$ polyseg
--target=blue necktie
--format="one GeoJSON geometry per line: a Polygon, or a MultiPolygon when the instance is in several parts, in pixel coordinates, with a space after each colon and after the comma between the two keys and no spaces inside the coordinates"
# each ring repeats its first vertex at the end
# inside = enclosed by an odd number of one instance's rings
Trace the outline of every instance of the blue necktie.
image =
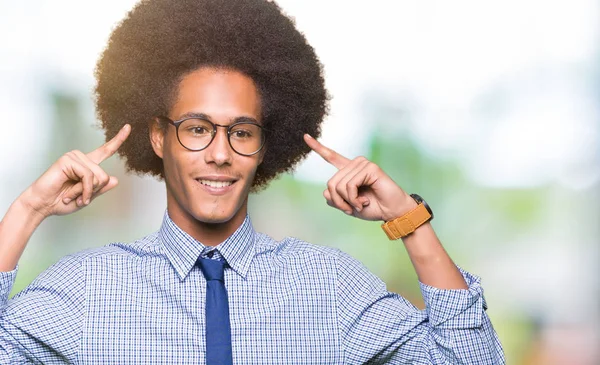
{"type": "Polygon", "coordinates": [[[231,335],[228,300],[227,292],[224,283],[224,268],[225,264],[222,260],[199,258],[197,262],[201,269],[207,281],[206,306],[205,314],[206,320],[206,365],[233,365],[232,354],[231,335]]]}

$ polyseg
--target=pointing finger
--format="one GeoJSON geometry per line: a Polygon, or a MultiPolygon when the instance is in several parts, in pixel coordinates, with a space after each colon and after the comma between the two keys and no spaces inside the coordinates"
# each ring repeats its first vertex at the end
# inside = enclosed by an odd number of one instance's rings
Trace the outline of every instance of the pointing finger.
{"type": "Polygon", "coordinates": [[[96,164],[99,164],[108,158],[112,156],[125,141],[128,137],[131,131],[131,126],[127,124],[121,128],[117,135],[100,147],[93,151],[87,154],[87,157],[96,164]]]}
{"type": "Polygon", "coordinates": [[[331,149],[326,147],[319,142],[308,134],[304,134],[304,140],[306,144],[326,161],[336,167],[337,169],[341,169],[348,164],[350,160],[331,149]]]}

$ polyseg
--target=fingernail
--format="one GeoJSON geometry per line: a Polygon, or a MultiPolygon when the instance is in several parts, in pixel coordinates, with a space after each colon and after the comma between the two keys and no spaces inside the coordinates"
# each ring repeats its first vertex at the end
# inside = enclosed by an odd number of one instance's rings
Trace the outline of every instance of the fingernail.
{"type": "Polygon", "coordinates": [[[87,205],[91,204],[90,203],[90,199],[87,199],[85,203],[87,205]]]}
{"type": "Polygon", "coordinates": [[[70,198],[65,198],[64,200],[63,198],[63,202],[64,204],[68,204],[73,200],[70,198]]]}
{"type": "Polygon", "coordinates": [[[80,206],[81,206],[83,202],[81,198],[77,200],[77,205],[80,206]]]}

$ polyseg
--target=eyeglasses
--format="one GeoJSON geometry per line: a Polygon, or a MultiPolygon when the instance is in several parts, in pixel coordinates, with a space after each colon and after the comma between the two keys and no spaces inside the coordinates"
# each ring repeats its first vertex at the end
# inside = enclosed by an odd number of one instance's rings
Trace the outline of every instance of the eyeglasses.
{"type": "Polygon", "coordinates": [[[167,117],[161,116],[158,118],[166,121],[175,126],[178,140],[183,147],[191,151],[200,151],[207,148],[211,144],[215,137],[217,132],[217,127],[222,127],[227,129],[228,141],[231,148],[237,153],[244,156],[250,156],[259,152],[263,147],[265,143],[265,129],[258,123],[242,121],[234,123],[228,126],[216,124],[204,119],[196,117],[189,117],[176,121],[174,121],[167,117]]]}

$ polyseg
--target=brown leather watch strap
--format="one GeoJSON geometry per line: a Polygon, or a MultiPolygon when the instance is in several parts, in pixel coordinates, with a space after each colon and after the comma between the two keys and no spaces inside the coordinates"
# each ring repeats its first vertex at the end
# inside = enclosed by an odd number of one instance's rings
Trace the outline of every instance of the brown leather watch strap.
{"type": "Polygon", "coordinates": [[[420,226],[431,219],[431,215],[426,208],[421,202],[417,207],[400,217],[386,222],[382,224],[382,228],[390,240],[396,240],[406,236],[415,231],[420,226]]]}

